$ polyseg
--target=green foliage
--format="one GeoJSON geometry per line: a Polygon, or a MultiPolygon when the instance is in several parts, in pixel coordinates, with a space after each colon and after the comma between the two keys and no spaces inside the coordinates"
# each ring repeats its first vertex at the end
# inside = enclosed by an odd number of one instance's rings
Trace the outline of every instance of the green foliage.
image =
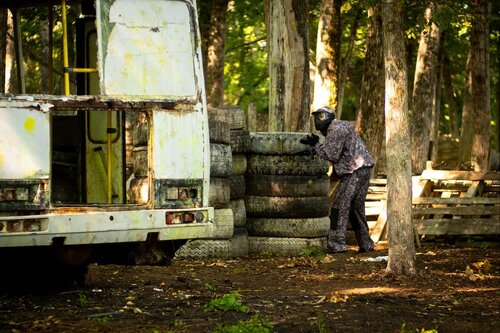
{"type": "Polygon", "coordinates": [[[300,253],[301,256],[311,257],[315,257],[319,259],[324,258],[326,254],[324,248],[323,248],[319,246],[310,246],[312,247],[307,247],[303,249],[300,253]]]}
{"type": "Polygon", "coordinates": [[[255,314],[250,320],[244,321],[240,320],[237,325],[225,326],[218,324],[213,332],[220,333],[271,333],[275,332],[272,325],[268,321],[260,319],[258,314],[255,314]]]}
{"type": "Polygon", "coordinates": [[[78,295],[78,302],[79,306],[83,308],[88,306],[87,298],[85,294],[82,292],[81,291],[78,295]]]}
{"type": "Polygon", "coordinates": [[[219,310],[225,311],[235,311],[244,313],[248,312],[248,307],[242,304],[240,300],[240,296],[238,290],[232,292],[221,297],[216,297],[212,299],[209,304],[205,307],[205,311],[210,312],[210,311],[215,312],[219,310]]]}
{"type": "Polygon", "coordinates": [[[211,291],[215,291],[216,289],[213,285],[209,283],[205,283],[204,287],[205,287],[206,290],[211,291]]]}

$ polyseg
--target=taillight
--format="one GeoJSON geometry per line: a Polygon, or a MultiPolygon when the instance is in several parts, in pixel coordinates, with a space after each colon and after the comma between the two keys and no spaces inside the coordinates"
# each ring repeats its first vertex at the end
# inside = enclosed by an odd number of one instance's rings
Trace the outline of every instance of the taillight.
{"type": "Polygon", "coordinates": [[[174,224],[191,223],[195,222],[200,223],[204,221],[205,217],[204,213],[200,211],[199,211],[195,213],[193,212],[185,212],[181,213],[177,212],[166,213],[166,218],[165,222],[169,225],[174,224]]]}

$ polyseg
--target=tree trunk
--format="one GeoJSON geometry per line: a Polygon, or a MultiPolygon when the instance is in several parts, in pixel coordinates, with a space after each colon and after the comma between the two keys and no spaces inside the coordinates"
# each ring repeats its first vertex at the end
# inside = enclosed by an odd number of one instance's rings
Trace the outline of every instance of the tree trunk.
{"type": "Polygon", "coordinates": [[[463,102],[462,119],[460,136],[459,155],[459,169],[463,169],[467,170],[471,168],[470,164],[472,147],[472,95],[472,79],[471,75],[472,71],[472,49],[469,49],[466,66],[465,84],[463,102]]]}
{"type": "Polygon", "coordinates": [[[340,14],[341,0],[322,0],[318,27],[316,53],[316,70],[314,86],[313,109],[315,110],[323,106],[329,106],[336,110],[338,107],[338,87],[339,81],[340,49],[341,25],[340,14]]]}
{"type": "Polygon", "coordinates": [[[308,1],[294,0],[277,0],[268,2],[265,7],[269,8],[269,14],[266,19],[268,35],[269,79],[269,131],[309,131],[310,85],[309,81],[308,40],[308,1]]]}
{"type": "Polygon", "coordinates": [[[7,31],[6,44],[5,67],[5,93],[16,93],[16,84],[17,82],[15,72],[15,45],[13,37],[14,37],[14,26],[13,15],[10,9],[7,13],[7,31]]]}
{"type": "Polygon", "coordinates": [[[491,117],[490,100],[489,52],[489,32],[490,10],[490,4],[489,0],[479,0],[472,2],[472,8],[474,14],[474,18],[472,22],[471,42],[472,56],[472,103],[473,125],[472,148],[471,162],[475,171],[488,171],[490,166],[489,159],[490,121],[491,117]]]}
{"type": "Polygon", "coordinates": [[[432,112],[432,107],[436,81],[436,77],[435,73],[437,64],[439,40],[439,27],[433,22],[433,16],[435,8],[435,3],[431,1],[425,11],[426,25],[421,34],[415,73],[413,96],[413,108],[411,125],[412,145],[412,169],[414,174],[421,174],[425,167],[428,157],[430,138],[430,132],[432,112]]]}
{"type": "Polygon", "coordinates": [[[455,96],[453,89],[451,73],[450,69],[449,58],[447,54],[444,54],[443,62],[442,67],[443,65],[443,80],[446,99],[448,106],[448,113],[450,120],[450,133],[453,138],[459,138],[458,121],[458,117],[455,96]]]}
{"type": "Polygon", "coordinates": [[[1,8],[0,11],[0,93],[5,93],[5,79],[6,57],[6,41],[7,35],[7,9],[1,8]]]}
{"type": "Polygon", "coordinates": [[[387,164],[387,213],[389,256],[386,273],[390,275],[411,275],[416,274],[414,237],[412,221],[411,164],[409,123],[408,116],[408,108],[407,73],[403,32],[402,11],[402,0],[386,0],[383,5],[383,40],[385,60],[385,100],[387,164]]]}
{"type": "MultiPolygon", "coordinates": [[[[432,115],[432,119],[430,133],[430,140],[431,144],[430,148],[431,152],[431,159],[434,163],[438,163],[439,137],[439,131],[441,108],[441,98],[442,76],[443,50],[443,43],[441,42],[438,47],[438,60],[436,65],[435,78],[434,92],[433,96],[432,115]]],[[[443,41],[443,36],[441,36],[439,40],[443,41]]]]}
{"type": "Polygon", "coordinates": [[[198,18],[200,31],[201,45],[202,52],[203,66],[204,77],[207,78],[207,73],[206,68],[207,70],[208,48],[209,43],[210,21],[212,4],[213,0],[207,0],[205,1],[201,1],[197,2],[198,10],[198,18]]]}
{"type": "MultiPolygon", "coordinates": [[[[41,19],[39,23],[40,29],[39,27],[42,50],[42,59],[46,59],[48,64],[51,58],[49,42],[49,22],[47,18],[41,19]]],[[[45,62],[40,65],[41,75],[40,80],[41,94],[49,94],[49,68],[45,62]]]]}
{"type": "MultiPolygon", "coordinates": [[[[382,147],[384,136],[385,121],[384,116],[384,66],[383,47],[381,7],[380,4],[368,10],[368,20],[365,61],[364,71],[360,97],[360,108],[358,114],[356,125],[356,130],[360,135],[366,144],[369,151],[377,165],[382,147]]],[[[376,174],[376,167],[374,171],[376,174]]]]}
{"type": "Polygon", "coordinates": [[[228,0],[214,0],[212,5],[210,21],[210,27],[207,51],[206,87],[207,93],[207,102],[208,106],[215,107],[222,105],[224,102],[224,59],[225,49],[226,27],[226,17],[228,0]]]}
{"type": "Polygon", "coordinates": [[[337,116],[338,119],[341,119],[342,115],[343,108],[344,92],[347,79],[348,75],[348,70],[351,63],[351,58],[355,43],[360,19],[363,12],[362,7],[358,8],[351,27],[351,32],[348,47],[345,56],[341,60],[340,64],[340,68],[338,90],[337,116]]]}

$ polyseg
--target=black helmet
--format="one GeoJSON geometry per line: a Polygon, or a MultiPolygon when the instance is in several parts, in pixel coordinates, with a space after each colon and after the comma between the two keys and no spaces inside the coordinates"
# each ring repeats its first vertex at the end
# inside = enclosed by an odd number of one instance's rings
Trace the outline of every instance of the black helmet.
{"type": "Polygon", "coordinates": [[[327,129],[330,124],[336,117],[336,112],[331,108],[327,106],[325,106],[320,108],[313,112],[312,113],[312,114],[314,118],[314,123],[316,130],[320,131],[321,133],[325,134],[327,129]]]}

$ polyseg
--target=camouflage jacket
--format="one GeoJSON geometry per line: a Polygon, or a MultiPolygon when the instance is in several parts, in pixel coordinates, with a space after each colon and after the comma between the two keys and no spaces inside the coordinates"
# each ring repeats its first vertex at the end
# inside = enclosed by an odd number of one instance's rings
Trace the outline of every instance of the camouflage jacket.
{"type": "Polygon", "coordinates": [[[356,170],[363,167],[372,167],[374,163],[364,143],[360,137],[355,131],[353,126],[348,121],[338,120],[333,120],[328,127],[324,143],[317,143],[313,148],[313,152],[323,158],[330,161],[333,165],[335,172],[340,176],[351,174],[356,170]]]}

